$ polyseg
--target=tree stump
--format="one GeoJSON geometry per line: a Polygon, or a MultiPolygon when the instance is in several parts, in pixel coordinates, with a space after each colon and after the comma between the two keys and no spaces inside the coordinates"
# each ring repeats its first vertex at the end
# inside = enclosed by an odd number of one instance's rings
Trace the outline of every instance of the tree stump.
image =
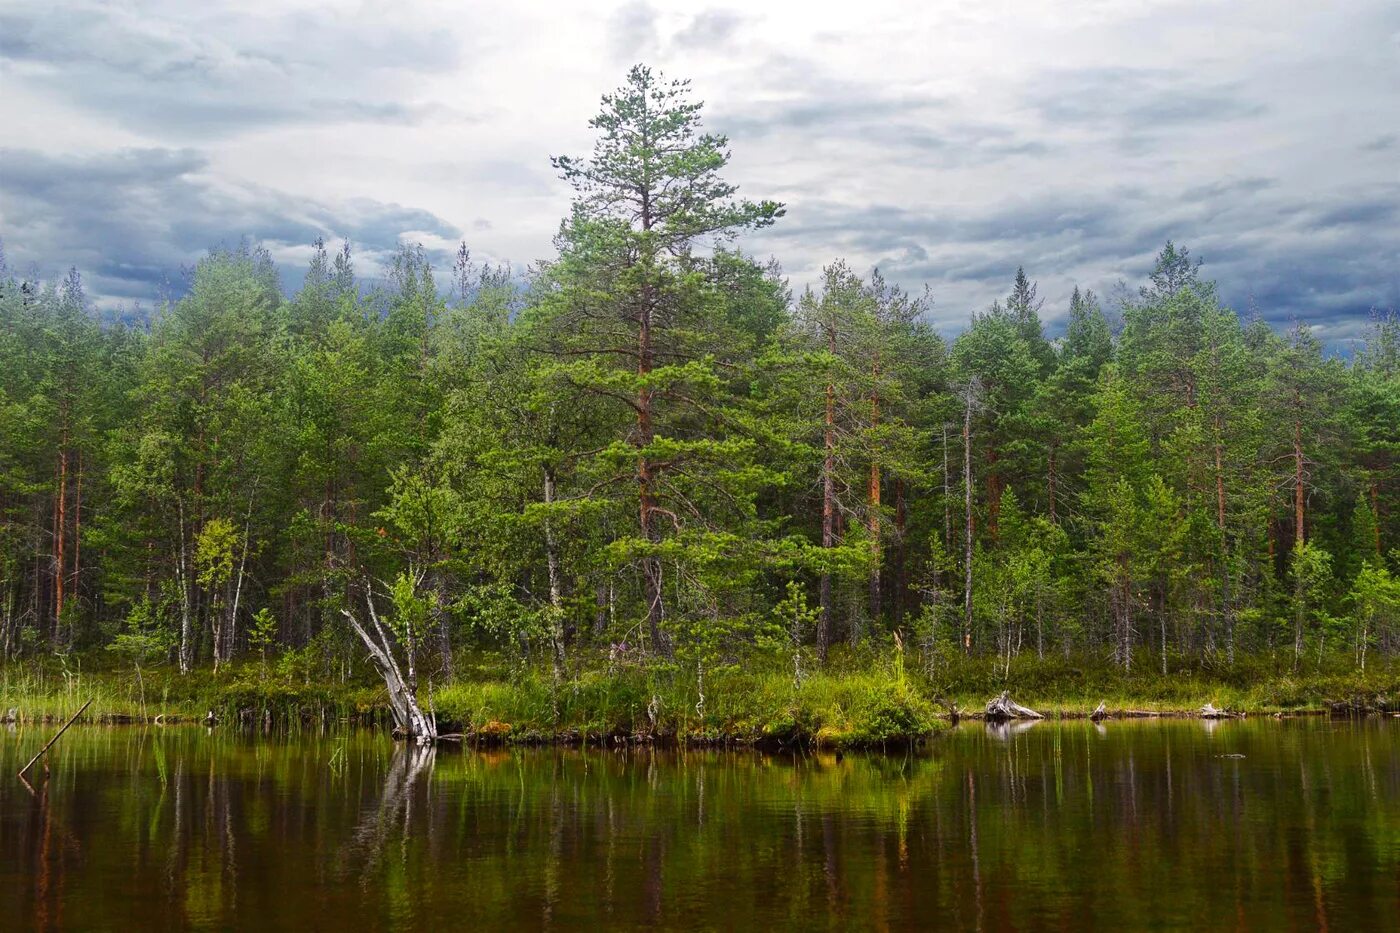
{"type": "Polygon", "coordinates": [[[1044,719],[1042,715],[1035,711],[1016,703],[1010,699],[1007,691],[1003,691],[999,696],[988,702],[985,712],[986,721],[1002,722],[1014,719],[1044,719]]]}

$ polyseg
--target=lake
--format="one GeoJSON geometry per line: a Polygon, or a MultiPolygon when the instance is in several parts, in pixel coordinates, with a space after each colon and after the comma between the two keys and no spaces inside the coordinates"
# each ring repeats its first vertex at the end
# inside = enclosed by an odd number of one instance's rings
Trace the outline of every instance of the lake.
{"type": "Polygon", "coordinates": [[[744,751],[411,750],[371,732],[258,737],[223,728],[74,727],[31,776],[32,792],[12,775],[54,730],[51,726],[0,732],[0,928],[85,930],[210,928],[254,930],[635,927],[688,929],[885,928],[1136,930],[1141,928],[1394,930],[1400,927],[1400,721],[1279,720],[1046,723],[1006,730],[966,723],[916,755],[766,755],[744,751]]]}

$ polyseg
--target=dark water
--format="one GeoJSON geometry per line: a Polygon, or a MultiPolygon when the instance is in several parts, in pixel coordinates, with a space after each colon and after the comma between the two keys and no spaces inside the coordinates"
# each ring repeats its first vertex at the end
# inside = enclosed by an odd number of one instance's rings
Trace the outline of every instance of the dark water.
{"type": "Polygon", "coordinates": [[[31,793],[12,774],[46,738],[46,729],[0,733],[0,928],[123,929],[210,928],[251,930],[513,928],[600,926],[721,929],[892,928],[1131,930],[1147,928],[1393,930],[1400,928],[1400,721],[1294,722],[1043,724],[1012,734],[964,726],[921,757],[766,757],[757,754],[539,751],[415,753],[371,734],[263,739],[193,728],[74,728],[58,745],[31,793]]]}

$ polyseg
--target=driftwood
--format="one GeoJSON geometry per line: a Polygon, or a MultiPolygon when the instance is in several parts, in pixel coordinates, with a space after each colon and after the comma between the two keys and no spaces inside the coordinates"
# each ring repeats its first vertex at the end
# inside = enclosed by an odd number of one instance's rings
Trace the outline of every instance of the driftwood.
{"type": "Polygon", "coordinates": [[[19,771],[17,775],[22,781],[26,772],[46,753],[93,702],[93,697],[89,699],[58,731],[40,751],[33,756],[23,768],[19,771]]]}
{"type": "Polygon", "coordinates": [[[985,718],[990,721],[999,722],[1014,719],[1040,719],[1045,718],[1036,711],[1020,705],[1009,699],[1008,691],[1003,691],[999,696],[988,702],[985,712],[985,718]]]}
{"type": "Polygon", "coordinates": [[[1097,723],[1106,718],[1108,714],[1104,702],[1101,701],[1089,717],[1092,721],[1097,723]]]}
{"type": "Polygon", "coordinates": [[[1242,718],[1242,714],[1215,707],[1213,703],[1208,702],[1199,711],[1200,718],[1205,719],[1219,719],[1242,718]]]}

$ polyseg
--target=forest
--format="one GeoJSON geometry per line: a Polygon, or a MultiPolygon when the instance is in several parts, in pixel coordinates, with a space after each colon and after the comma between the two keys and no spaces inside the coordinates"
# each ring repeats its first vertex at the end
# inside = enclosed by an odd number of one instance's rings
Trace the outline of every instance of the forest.
{"type": "Polygon", "coordinates": [[[729,140],[707,129],[690,87],[637,66],[593,119],[593,152],[552,161],[575,198],[555,237],[556,255],[524,269],[477,263],[465,243],[451,268],[404,244],[382,276],[362,276],[353,244],[318,241],[301,287],[288,295],[269,253],[252,242],[213,249],[149,315],[100,313],[76,268],[56,282],[0,263],[0,654],[7,662],[210,674],[254,668],[302,681],[364,680],[369,635],[401,660],[413,690],[517,670],[559,685],[602,669],[664,670],[698,687],[729,669],[772,670],[798,682],[831,666],[897,662],[932,679],[970,664],[1011,677],[1020,664],[1045,661],[1166,675],[1260,662],[1276,673],[1366,669],[1400,652],[1400,315],[1374,311],[1365,343],[1346,356],[1328,353],[1304,320],[1281,333],[1264,320],[1268,309],[1232,310],[1187,247],[1166,242],[1149,277],[1110,299],[1077,288],[1065,308],[1045,308],[1031,271],[1007,256],[1006,294],[946,340],[927,321],[933,298],[833,259],[813,286],[795,290],[777,262],[745,253],[743,234],[783,222],[784,204],[747,200],[725,177],[729,140]]]}

